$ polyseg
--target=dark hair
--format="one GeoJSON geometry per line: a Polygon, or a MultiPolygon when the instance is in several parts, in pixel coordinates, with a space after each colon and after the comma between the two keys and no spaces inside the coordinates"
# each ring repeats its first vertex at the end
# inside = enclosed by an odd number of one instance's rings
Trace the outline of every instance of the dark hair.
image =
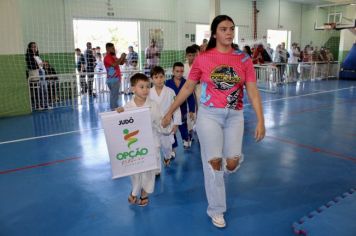
{"type": "Polygon", "coordinates": [[[114,44],[109,42],[110,43],[106,43],[106,48],[114,47],[114,44]]]}
{"type": "Polygon", "coordinates": [[[33,54],[37,56],[39,55],[39,54],[38,47],[36,52],[33,52],[31,48],[33,44],[36,44],[36,42],[30,42],[28,45],[26,52],[28,54],[33,54]]]}
{"type": "Polygon", "coordinates": [[[96,53],[97,58],[98,57],[102,57],[102,54],[100,53],[96,53]]]}
{"type": "Polygon", "coordinates": [[[165,75],[165,73],[164,69],[160,66],[155,66],[151,69],[150,74],[150,76],[153,77],[154,75],[161,74],[165,75]]]}
{"type": "Polygon", "coordinates": [[[216,34],[218,25],[223,21],[227,20],[228,21],[232,22],[234,25],[234,22],[231,17],[230,17],[226,15],[219,15],[215,17],[211,24],[210,30],[211,32],[211,34],[206,50],[208,50],[216,47],[216,38],[214,37],[216,34]]]}
{"type": "Polygon", "coordinates": [[[187,54],[191,54],[189,53],[193,54],[197,53],[197,52],[196,48],[192,46],[188,46],[185,51],[186,53],[187,54]]]}
{"type": "Polygon", "coordinates": [[[76,52],[80,52],[82,51],[78,48],[76,48],[75,50],[76,52]]]}
{"type": "Polygon", "coordinates": [[[201,51],[200,50],[200,46],[196,44],[194,44],[190,46],[193,47],[196,51],[197,52],[201,51]]]}
{"type": "Polygon", "coordinates": [[[252,55],[252,53],[251,48],[247,45],[245,45],[244,48],[245,49],[247,54],[250,56],[252,55]]]}
{"type": "Polygon", "coordinates": [[[173,71],[175,67],[184,67],[184,64],[181,62],[175,62],[173,65],[173,71]]]}
{"type": "Polygon", "coordinates": [[[149,82],[150,81],[148,77],[145,74],[141,73],[137,73],[133,75],[130,79],[131,86],[135,86],[139,81],[149,82]]]}

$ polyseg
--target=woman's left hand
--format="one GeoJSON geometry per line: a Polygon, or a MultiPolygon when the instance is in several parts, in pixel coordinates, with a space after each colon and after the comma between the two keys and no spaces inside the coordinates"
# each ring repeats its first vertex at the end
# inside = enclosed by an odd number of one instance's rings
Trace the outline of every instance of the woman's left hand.
{"type": "Polygon", "coordinates": [[[255,138],[256,142],[258,142],[262,140],[265,136],[266,131],[265,128],[264,123],[258,123],[255,130],[255,138]]]}

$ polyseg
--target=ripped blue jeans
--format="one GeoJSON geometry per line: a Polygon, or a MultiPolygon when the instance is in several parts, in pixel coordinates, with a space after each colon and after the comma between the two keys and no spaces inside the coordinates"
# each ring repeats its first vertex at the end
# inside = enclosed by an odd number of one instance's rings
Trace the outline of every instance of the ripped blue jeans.
{"type": "Polygon", "coordinates": [[[223,214],[226,210],[226,197],[224,175],[234,172],[239,168],[239,164],[233,171],[226,170],[226,158],[240,158],[240,164],[243,160],[242,149],[242,143],[244,128],[244,122],[243,111],[230,109],[208,107],[201,105],[199,108],[197,119],[196,128],[199,139],[201,151],[201,156],[203,167],[205,187],[208,204],[207,214],[211,217],[218,214],[223,214]],[[217,158],[222,158],[222,166],[221,170],[214,170],[209,162],[210,161],[217,158]]]}

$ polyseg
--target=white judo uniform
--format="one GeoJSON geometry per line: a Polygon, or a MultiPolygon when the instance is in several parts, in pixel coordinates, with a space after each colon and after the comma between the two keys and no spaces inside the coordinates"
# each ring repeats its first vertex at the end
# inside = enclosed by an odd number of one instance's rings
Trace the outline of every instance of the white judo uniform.
{"type": "MultiPolygon", "coordinates": [[[[172,149],[172,145],[174,142],[174,136],[172,132],[171,131],[173,127],[173,125],[181,125],[182,123],[181,112],[179,107],[174,113],[173,115],[173,119],[171,123],[168,127],[169,128],[163,129],[161,126],[160,139],[160,144],[161,150],[165,159],[170,159],[171,157],[172,149]]],[[[163,86],[163,88],[159,96],[156,91],[155,87],[151,88],[149,97],[158,104],[162,113],[162,117],[164,116],[169,109],[169,108],[174,101],[175,97],[176,96],[174,91],[170,88],[166,86],[163,86]]]]}
{"type": "MultiPolygon", "coordinates": [[[[162,115],[160,108],[157,103],[149,98],[147,98],[145,103],[143,107],[149,107],[151,116],[153,134],[154,138],[154,143],[156,147],[156,152],[157,166],[160,170],[161,163],[160,162],[160,137],[159,133],[162,115]]],[[[141,189],[142,189],[149,194],[153,192],[155,183],[155,175],[158,170],[153,170],[135,174],[130,176],[132,184],[132,195],[137,196],[141,193],[141,189]]],[[[132,100],[127,103],[123,108],[134,108],[138,106],[135,103],[133,97],[132,100]]]]}

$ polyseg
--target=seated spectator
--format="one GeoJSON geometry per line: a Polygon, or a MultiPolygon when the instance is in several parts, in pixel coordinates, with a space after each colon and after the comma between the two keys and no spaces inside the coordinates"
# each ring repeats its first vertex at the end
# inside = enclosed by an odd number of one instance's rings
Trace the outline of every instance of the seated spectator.
{"type": "Polygon", "coordinates": [[[50,65],[48,61],[43,61],[43,68],[45,72],[46,78],[48,80],[58,80],[58,77],[52,77],[48,75],[55,75],[57,74],[54,68],[50,65]]]}
{"type": "Polygon", "coordinates": [[[56,76],[52,77],[51,75],[55,75],[57,74],[54,68],[50,65],[48,61],[43,61],[43,68],[45,72],[47,83],[48,99],[48,103],[51,104],[52,104],[60,99],[57,96],[59,90],[58,81],[58,77],[56,76]]]}

